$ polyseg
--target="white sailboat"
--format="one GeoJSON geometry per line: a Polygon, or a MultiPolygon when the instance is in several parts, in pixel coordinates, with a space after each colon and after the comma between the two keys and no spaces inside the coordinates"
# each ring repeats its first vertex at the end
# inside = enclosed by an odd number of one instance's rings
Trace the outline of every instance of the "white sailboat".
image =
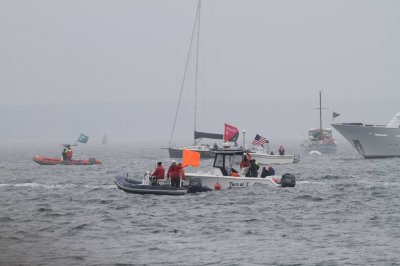
{"type": "Polygon", "coordinates": [[[315,128],[309,129],[308,137],[301,145],[301,150],[305,153],[309,153],[313,151],[317,151],[323,154],[336,152],[337,149],[335,141],[332,136],[332,128],[322,128],[322,113],[322,109],[321,90],[319,93],[319,107],[320,119],[320,128],[315,128]]]}
{"type": "Polygon", "coordinates": [[[203,132],[197,131],[197,101],[198,79],[199,48],[200,42],[199,43],[200,31],[200,21],[201,1],[199,1],[198,4],[195,20],[193,28],[191,40],[188,53],[182,84],[181,86],[180,95],[174,120],[171,134],[169,142],[169,154],[171,158],[182,158],[183,149],[187,149],[199,152],[202,158],[214,158],[214,153],[215,147],[205,144],[200,143],[202,139],[206,139],[223,140],[223,134],[219,134],[203,132]],[[190,58],[194,42],[195,37],[196,35],[196,66],[195,77],[194,100],[194,138],[192,146],[180,147],[173,147],[172,144],[178,114],[181,100],[182,91],[184,86],[190,58]]]}

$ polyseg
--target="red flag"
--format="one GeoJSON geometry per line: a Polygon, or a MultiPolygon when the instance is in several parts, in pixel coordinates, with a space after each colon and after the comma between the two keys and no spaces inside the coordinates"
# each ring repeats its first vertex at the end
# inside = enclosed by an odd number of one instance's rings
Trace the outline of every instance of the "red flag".
{"type": "Polygon", "coordinates": [[[182,166],[183,168],[187,166],[189,166],[198,167],[200,163],[200,153],[195,151],[184,149],[183,152],[182,166]]]}
{"type": "Polygon", "coordinates": [[[235,127],[225,123],[224,136],[224,141],[227,141],[236,142],[239,136],[239,132],[237,128],[235,127]]]}

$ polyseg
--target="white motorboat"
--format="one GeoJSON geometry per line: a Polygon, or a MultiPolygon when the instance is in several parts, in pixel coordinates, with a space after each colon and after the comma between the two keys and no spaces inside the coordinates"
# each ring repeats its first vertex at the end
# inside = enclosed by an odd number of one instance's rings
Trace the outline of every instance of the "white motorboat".
{"type": "MultiPolygon", "coordinates": [[[[213,166],[213,170],[209,173],[200,173],[188,172],[185,174],[187,179],[196,178],[200,179],[203,186],[213,189],[220,190],[218,189],[241,188],[248,187],[252,186],[256,184],[271,184],[271,178],[276,178],[281,179],[281,176],[256,177],[236,176],[232,176],[232,172],[238,172],[238,159],[242,158],[244,152],[241,150],[220,150],[215,152],[215,157],[213,166]],[[237,169],[233,168],[237,166],[237,169]]],[[[294,186],[295,182],[294,176],[290,175],[290,179],[293,185],[286,185],[289,186],[294,186]]]]}
{"type": "Polygon", "coordinates": [[[373,158],[396,157],[400,157],[400,113],[397,113],[391,121],[386,125],[375,125],[360,123],[336,123],[332,125],[364,158],[373,158]]]}
{"type": "Polygon", "coordinates": [[[298,163],[300,160],[300,155],[272,155],[268,153],[268,151],[263,148],[259,146],[254,146],[250,151],[251,158],[256,160],[260,165],[283,164],[287,164],[298,163]]]}
{"type": "Polygon", "coordinates": [[[308,138],[301,144],[301,148],[302,152],[308,154],[312,151],[317,151],[323,154],[336,152],[337,149],[335,141],[332,136],[332,129],[328,128],[322,128],[322,113],[322,109],[321,90],[319,93],[319,108],[320,114],[320,128],[313,128],[309,130],[308,134],[308,138]]]}

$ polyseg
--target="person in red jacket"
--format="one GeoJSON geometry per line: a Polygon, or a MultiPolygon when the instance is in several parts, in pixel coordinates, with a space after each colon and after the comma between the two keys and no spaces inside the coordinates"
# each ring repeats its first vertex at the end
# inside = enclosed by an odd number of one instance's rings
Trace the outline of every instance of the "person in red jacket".
{"type": "Polygon", "coordinates": [[[151,176],[155,179],[157,180],[162,179],[164,179],[165,171],[165,170],[162,165],[162,162],[158,162],[157,165],[156,169],[155,170],[151,176]]]}
{"type": "Polygon", "coordinates": [[[73,155],[73,153],[71,148],[68,144],[67,148],[66,155],[67,160],[71,160],[73,155]]]}
{"type": "Polygon", "coordinates": [[[285,150],[281,145],[279,148],[279,155],[281,155],[281,156],[285,154],[285,150]]]}
{"type": "Polygon", "coordinates": [[[180,182],[181,168],[177,165],[175,160],[173,160],[171,165],[168,170],[167,175],[167,179],[168,181],[171,177],[171,186],[176,188],[180,187],[180,182]]]}

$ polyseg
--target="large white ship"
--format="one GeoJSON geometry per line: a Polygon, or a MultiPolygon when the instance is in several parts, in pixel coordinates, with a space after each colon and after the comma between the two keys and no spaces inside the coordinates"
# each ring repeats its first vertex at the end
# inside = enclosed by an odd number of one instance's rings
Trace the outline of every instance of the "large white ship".
{"type": "Polygon", "coordinates": [[[394,118],[386,125],[375,125],[360,123],[337,123],[331,125],[346,138],[355,149],[365,158],[400,157],[400,112],[394,116],[394,118]]]}

